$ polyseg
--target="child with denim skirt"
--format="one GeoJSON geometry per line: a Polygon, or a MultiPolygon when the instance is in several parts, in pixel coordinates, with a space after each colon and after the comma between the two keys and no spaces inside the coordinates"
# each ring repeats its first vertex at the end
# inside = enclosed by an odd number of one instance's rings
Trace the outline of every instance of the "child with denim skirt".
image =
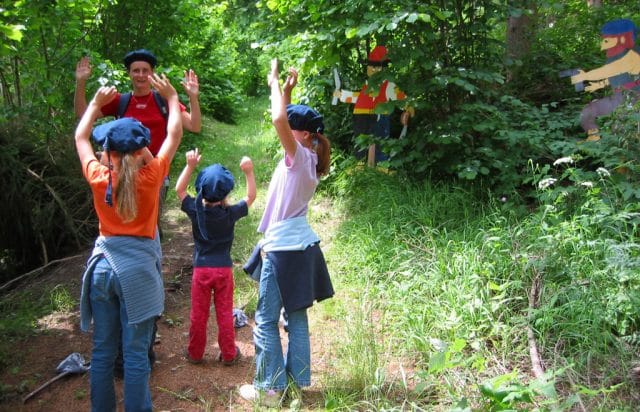
{"type": "Polygon", "coordinates": [[[176,191],[181,202],[181,210],[185,212],[191,220],[194,241],[193,274],[192,278],[189,341],[185,356],[190,363],[203,363],[207,337],[207,324],[210,313],[212,291],[218,328],[219,361],[228,366],[237,362],[241,356],[240,350],[235,344],[235,335],[233,313],[234,284],[231,254],[235,222],[248,214],[248,209],[256,198],[256,188],[252,160],[245,156],[240,163],[240,167],[245,175],[247,190],[245,198],[233,205],[227,204],[227,196],[234,186],[234,177],[228,169],[219,164],[210,165],[199,173],[195,181],[196,197],[189,196],[186,191],[187,185],[195,168],[201,159],[197,148],[186,153],[186,165],[176,183],[176,191]]]}
{"type": "Polygon", "coordinates": [[[301,394],[300,389],[311,385],[310,343],[307,310],[313,303],[333,296],[334,292],[324,258],[319,245],[320,240],[307,222],[308,205],[314,194],[320,177],[328,173],[330,161],[330,142],[323,134],[323,117],[315,110],[305,105],[290,105],[291,91],[297,82],[297,72],[291,68],[284,84],[284,93],[280,89],[277,59],[273,60],[268,82],[271,91],[272,121],[284,152],[284,157],[278,164],[269,185],[264,213],[258,229],[265,236],[257,245],[262,251],[251,256],[262,260],[258,274],[259,284],[258,301],[256,309],[254,334],[256,374],[252,383],[240,386],[240,397],[267,407],[278,407],[287,391],[296,395],[301,394]],[[288,343],[285,354],[281,344],[278,322],[283,307],[287,323],[288,343]]]}

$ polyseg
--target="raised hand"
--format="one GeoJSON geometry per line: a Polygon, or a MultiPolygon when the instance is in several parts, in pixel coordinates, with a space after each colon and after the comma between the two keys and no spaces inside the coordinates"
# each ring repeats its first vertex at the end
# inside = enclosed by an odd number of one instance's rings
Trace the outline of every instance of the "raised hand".
{"type": "Polygon", "coordinates": [[[155,73],[149,76],[149,79],[152,85],[165,99],[169,99],[172,95],[178,95],[175,89],[172,85],[169,80],[163,72],[160,77],[159,75],[155,73]]]}
{"type": "Polygon", "coordinates": [[[283,91],[286,93],[290,93],[293,88],[297,85],[298,75],[298,73],[296,69],[292,67],[293,68],[289,68],[289,74],[286,79],[283,85],[283,91]]]}
{"type": "Polygon", "coordinates": [[[243,156],[240,162],[240,167],[242,171],[246,174],[252,171],[253,171],[253,164],[251,159],[247,156],[243,156]]]}
{"type": "Polygon", "coordinates": [[[181,83],[184,88],[185,92],[190,96],[197,96],[199,92],[199,88],[198,77],[195,72],[191,69],[184,72],[184,77],[181,83]]]}
{"type": "Polygon", "coordinates": [[[96,92],[92,101],[97,107],[101,107],[105,105],[115,98],[117,91],[115,86],[101,86],[96,92]]]}
{"type": "Polygon", "coordinates": [[[195,149],[187,151],[185,155],[187,168],[188,167],[192,169],[195,168],[200,161],[201,159],[201,155],[198,150],[198,148],[195,148],[195,149]]]}
{"type": "Polygon", "coordinates": [[[75,76],[77,80],[86,80],[90,77],[92,70],[89,58],[88,56],[83,56],[77,64],[75,72],[75,76]]]}

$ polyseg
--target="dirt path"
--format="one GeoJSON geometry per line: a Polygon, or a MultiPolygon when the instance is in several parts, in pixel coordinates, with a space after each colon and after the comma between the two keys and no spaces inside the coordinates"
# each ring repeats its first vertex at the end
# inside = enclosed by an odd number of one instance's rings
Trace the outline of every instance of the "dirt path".
{"type": "MultiPolygon", "coordinates": [[[[217,331],[214,315],[210,319],[208,333],[208,345],[204,364],[192,365],[181,356],[188,340],[192,242],[189,226],[169,221],[166,227],[170,234],[163,244],[163,273],[166,290],[165,313],[160,321],[156,345],[157,361],[152,372],[150,383],[155,411],[254,410],[252,406],[238,397],[237,388],[242,384],[251,382],[254,371],[254,349],[252,339],[252,318],[249,326],[237,329],[237,341],[244,358],[235,366],[225,367],[215,360],[218,353],[216,338],[217,331]]],[[[67,376],[49,386],[24,404],[21,398],[54,376],[56,366],[71,352],[80,352],[88,361],[91,354],[90,335],[79,331],[79,315],[77,308],[73,312],[53,314],[39,322],[39,332],[28,340],[16,343],[15,366],[8,368],[0,377],[3,387],[17,388],[0,406],[0,411],[86,411],[90,409],[88,374],[67,376]]],[[[57,267],[22,286],[37,290],[45,290],[63,284],[72,294],[80,292],[80,281],[87,255],[57,267]]],[[[305,394],[305,409],[323,409],[322,396],[318,385],[329,345],[324,344],[319,335],[312,338],[312,352],[314,385],[305,394]]],[[[122,381],[117,379],[116,386],[119,402],[118,410],[122,410],[122,381]]]]}

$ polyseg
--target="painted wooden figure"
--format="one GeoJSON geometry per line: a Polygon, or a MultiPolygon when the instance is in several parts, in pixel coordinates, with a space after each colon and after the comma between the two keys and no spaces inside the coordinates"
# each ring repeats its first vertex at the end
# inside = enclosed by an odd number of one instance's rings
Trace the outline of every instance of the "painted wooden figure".
{"type": "MultiPolygon", "coordinates": [[[[407,97],[394,83],[386,80],[382,83],[377,93],[370,93],[368,82],[357,92],[340,89],[339,77],[335,71],[336,83],[336,89],[333,96],[333,105],[337,104],[337,101],[354,104],[353,119],[353,129],[355,137],[362,134],[371,135],[377,138],[386,139],[390,137],[390,120],[389,113],[377,113],[376,108],[379,104],[395,100],[403,100],[407,97]]],[[[369,77],[387,67],[390,61],[387,57],[387,47],[378,44],[368,55],[367,68],[367,76],[369,77]]],[[[367,165],[373,168],[378,161],[388,160],[388,156],[373,144],[369,146],[367,157],[367,165]]],[[[409,107],[402,113],[401,122],[404,127],[403,132],[404,134],[410,116],[414,116],[414,109],[409,107]]]]}
{"type": "Polygon", "coordinates": [[[634,102],[638,100],[640,89],[640,81],[637,77],[640,73],[640,54],[636,46],[637,27],[630,19],[618,19],[606,23],[601,29],[601,50],[606,51],[607,60],[604,65],[596,69],[585,72],[579,69],[571,77],[572,84],[576,85],[576,90],[583,90],[590,92],[609,86],[614,90],[611,95],[592,101],[581,111],[580,123],[587,135],[587,141],[599,141],[600,135],[596,118],[610,114],[624,101],[627,96],[634,102]],[[589,82],[585,87],[584,82],[589,82]]]}

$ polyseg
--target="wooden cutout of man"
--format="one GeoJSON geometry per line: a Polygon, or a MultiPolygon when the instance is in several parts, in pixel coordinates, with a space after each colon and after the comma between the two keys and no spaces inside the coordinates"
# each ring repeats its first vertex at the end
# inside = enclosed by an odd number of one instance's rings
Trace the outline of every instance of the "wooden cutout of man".
{"type": "MultiPolygon", "coordinates": [[[[368,80],[359,92],[338,89],[334,93],[334,102],[336,98],[345,103],[354,103],[353,120],[353,129],[355,137],[363,134],[372,135],[378,138],[387,139],[390,135],[390,122],[389,113],[376,113],[376,105],[394,100],[403,100],[407,97],[394,83],[384,80],[379,89],[377,95],[368,93],[368,80]]],[[[368,55],[367,68],[367,76],[369,77],[387,67],[390,61],[387,57],[387,47],[378,44],[368,55]]],[[[375,167],[377,161],[387,160],[388,156],[373,144],[368,147],[367,161],[368,167],[375,167]]],[[[408,125],[409,117],[414,116],[414,109],[407,106],[401,117],[401,122],[404,126],[408,125]]]]}
{"type": "Polygon", "coordinates": [[[583,89],[590,92],[609,86],[613,87],[613,95],[592,101],[581,111],[580,122],[587,135],[587,141],[597,141],[601,138],[595,118],[610,114],[623,102],[626,93],[632,93],[632,99],[637,101],[640,90],[640,80],[634,77],[640,74],[640,54],[635,47],[637,28],[631,20],[625,19],[618,19],[606,23],[601,30],[601,50],[606,50],[607,57],[606,64],[599,68],[585,72],[579,69],[578,74],[571,76],[572,84],[580,84],[585,81],[591,82],[583,89]]]}

